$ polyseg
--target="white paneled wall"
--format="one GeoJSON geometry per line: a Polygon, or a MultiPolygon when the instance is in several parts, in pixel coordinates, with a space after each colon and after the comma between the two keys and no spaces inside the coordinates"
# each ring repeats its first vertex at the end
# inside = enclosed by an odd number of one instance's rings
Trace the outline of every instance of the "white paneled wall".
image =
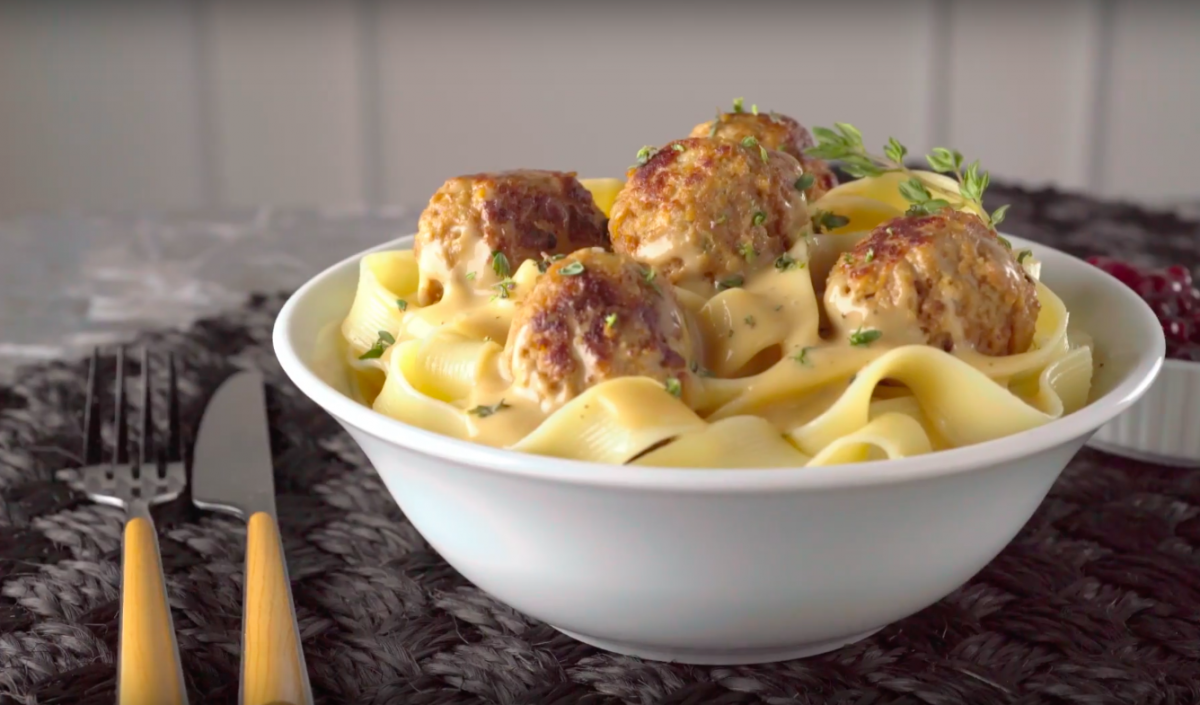
{"type": "Polygon", "coordinates": [[[858,21],[851,34],[852,9],[830,3],[705,3],[702,10],[683,15],[672,5],[646,3],[640,10],[617,11],[608,3],[583,4],[551,25],[544,19],[545,7],[532,5],[481,4],[469,13],[436,8],[415,9],[400,3],[386,5],[381,20],[381,85],[387,197],[394,200],[427,194],[449,176],[470,171],[522,166],[574,169],[583,174],[623,174],[640,147],[680,137],[740,96],[813,125],[848,120],[882,141],[889,130],[907,138],[916,149],[929,144],[932,121],[930,51],[934,1],[873,2],[869,21],[858,21]],[[887,69],[891,66],[904,66],[903,76],[887,69]]]}
{"type": "Polygon", "coordinates": [[[1172,0],[1011,0],[1005,3],[948,0],[692,3],[687,12],[665,3],[408,2],[387,0],[320,1],[160,0],[156,3],[0,3],[0,213],[59,208],[182,208],[260,204],[421,204],[444,178],[458,173],[523,166],[572,169],[586,175],[620,175],[639,147],[677,137],[737,96],[792,115],[809,125],[853,121],[876,143],[893,133],[918,151],[938,143],[956,146],[1000,176],[1146,200],[1200,199],[1200,180],[1189,176],[1200,152],[1200,2],[1172,0]]]}

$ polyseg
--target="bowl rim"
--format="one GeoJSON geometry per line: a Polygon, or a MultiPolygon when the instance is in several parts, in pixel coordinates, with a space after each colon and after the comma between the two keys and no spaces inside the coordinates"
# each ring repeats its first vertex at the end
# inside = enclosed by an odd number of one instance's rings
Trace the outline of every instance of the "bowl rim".
{"type": "Polygon", "coordinates": [[[1165,361],[1165,340],[1152,310],[1137,294],[1114,277],[1065,252],[1005,233],[1015,248],[1030,248],[1037,257],[1043,252],[1071,259],[1088,268],[1101,286],[1109,286],[1128,299],[1159,335],[1140,351],[1128,374],[1111,390],[1078,411],[1031,430],[981,443],[913,457],[817,467],[775,468],[679,468],[604,464],[529,454],[447,437],[385,416],[347,396],[325,382],[301,360],[291,344],[291,329],[307,297],[327,280],[358,264],[361,258],[375,252],[409,248],[415,235],[405,235],[355,254],[329,266],[293,292],[278,313],[272,332],[273,348],[285,374],[307,396],[340,422],[390,445],[447,462],[544,482],[671,492],[748,492],[833,489],[894,484],[963,473],[1035,456],[1063,444],[1086,437],[1137,401],[1153,383],[1165,361]]]}

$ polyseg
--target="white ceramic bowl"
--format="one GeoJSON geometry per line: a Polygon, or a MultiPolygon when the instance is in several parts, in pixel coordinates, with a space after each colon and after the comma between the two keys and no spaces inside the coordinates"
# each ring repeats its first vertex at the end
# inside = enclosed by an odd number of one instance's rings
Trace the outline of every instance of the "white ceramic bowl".
{"type": "MultiPolygon", "coordinates": [[[[1067,302],[1074,322],[1092,334],[1101,353],[1091,405],[1040,428],[992,442],[914,458],[832,467],[758,470],[686,470],[597,465],[508,452],[445,437],[381,416],[342,393],[348,384],[333,342],[356,288],[358,255],[335,265],[300,288],[282,308],[273,334],[279,362],[298,388],[335,417],[365,451],[403,511],[433,547],[466,578],[505,603],[580,640],[608,650],[655,659],[704,664],[765,662],[822,653],[862,638],[937,601],[968,580],[999,553],[1031,516],[1067,463],[1095,430],[1134,403],[1152,382],[1162,364],[1165,342],[1153,313],[1133,292],[1091,265],[1054,250],[1012,238],[1015,246],[1031,248],[1043,263],[1043,279],[1067,302]]],[[[376,249],[408,247],[410,237],[376,249]]]]}
{"type": "Polygon", "coordinates": [[[1166,360],[1160,373],[1144,396],[1128,409],[1099,429],[1089,442],[1090,446],[1111,453],[1153,463],[1183,467],[1200,467],[1200,363],[1177,360],[1166,360]]]}

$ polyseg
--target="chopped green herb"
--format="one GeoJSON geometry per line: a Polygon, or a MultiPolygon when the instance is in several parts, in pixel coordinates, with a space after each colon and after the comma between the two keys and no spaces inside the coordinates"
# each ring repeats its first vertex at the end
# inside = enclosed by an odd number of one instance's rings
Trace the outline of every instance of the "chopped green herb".
{"type": "Polygon", "coordinates": [[[759,142],[755,136],[746,136],[741,142],[742,145],[747,148],[753,148],[757,147],[759,150],[761,159],[765,163],[769,161],[768,151],[759,142]]]}
{"type": "Polygon", "coordinates": [[[662,295],[662,290],[655,280],[657,275],[655,270],[650,267],[644,267],[642,271],[643,280],[652,287],[657,294],[662,295]]]}
{"type": "Polygon", "coordinates": [[[357,359],[362,360],[377,359],[382,356],[387,347],[395,343],[395,339],[393,335],[387,331],[379,330],[378,337],[374,344],[357,359]]]}
{"type": "Polygon", "coordinates": [[[672,143],[672,149],[677,152],[682,152],[686,151],[686,146],[680,143],[672,143]]]}
{"type": "Polygon", "coordinates": [[[865,256],[865,260],[868,264],[873,261],[875,257],[874,248],[869,248],[865,256]]]}
{"type": "Polygon", "coordinates": [[[757,226],[762,225],[765,221],[767,217],[766,212],[759,211],[755,212],[752,218],[752,225],[757,226]]]}
{"type": "Polygon", "coordinates": [[[499,402],[493,405],[480,405],[468,410],[468,414],[474,415],[480,418],[485,418],[511,407],[502,398],[499,402]]]}
{"type": "Polygon", "coordinates": [[[477,273],[473,271],[469,271],[466,275],[466,279],[469,280],[474,280],[477,273]]]}
{"type": "Polygon", "coordinates": [[[805,191],[812,187],[815,182],[815,177],[810,173],[805,173],[798,178],[794,183],[794,188],[799,191],[805,191]]]}
{"type": "Polygon", "coordinates": [[[722,120],[722,112],[718,107],[716,117],[712,123],[709,132],[709,138],[715,138],[717,132],[722,120]]]}
{"type": "Polygon", "coordinates": [[[396,299],[396,305],[400,311],[406,311],[408,305],[406,300],[402,299],[396,299]]]}
{"type": "Polygon", "coordinates": [[[610,330],[614,327],[618,319],[617,313],[609,313],[605,318],[605,329],[610,330]]]}
{"type": "Polygon", "coordinates": [[[728,219],[727,213],[723,213],[718,216],[714,224],[721,224],[725,223],[728,219]]]}
{"type": "Polygon", "coordinates": [[[739,98],[733,99],[733,112],[738,113],[744,113],[744,98],[739,98]]]}
{"type": "Polygon", "coordinates": [[[756,318],[752,315],[748,315],[744,317],[744,321],[748,326],[753,328],[756,324],[756,318]]]}
{"type": "Polygon", "coordinates": [[[1032,252],[1026,249],[1019,252],[1017,256],[1017,262],[1020,264],[1024,262],[1024,260],[1032,256],[1032,252]]]}
{"type": "Polygon", "coordinates": [[[850,222],[848,218],[829,211],[817,210],[814,214],[812,219],[816,228],[820,232],[828,232],[846,225],[850,222]]]}
{"type": "Polygon", "coordinates": [[[581,274],[585,269],[584,265],[580,262],[574,261],[563,266],[558,270],[559,274],[566,276],[573,276],[581,274]]]}
{"type": "Polygon", "coordinates": [[[491,266],[496,275],[503,278],[511,275],[511,271],[510,264],[507,257],[503,252],[496,250],[491,253],[491,266]]]}
{"type": "Polygon", "coordinates": [[[757,115],[759,114],[759,110],[757,105],[756,104],[752,104],[751,109],[752,114],[757,115]]]}
{"type": "Polygon", "coordinates": [[[1007,249],[1011,250],[1012,246],[1011,242],[1004,237],[997,234],[997,238],[1007,249]]]}
{"type": "Polygon", "coordinates": [[[657,148],[650,146],[643,146],[637,153],[636,158],[638,166],[644,165],[659,152],[657,148]]]}
{"type": "Polygon", "coordinates": [[[733,275],[717,282],[717,290],[721,291],[742,286],[744,282],[744,277],[741,275],[733,275]]]}
{"type": "Polygon", "coordinates": [[[808,351],[812,348],[808,347],[803,347],[792,359],[803,365],[809,366],[812,364],[808,359],[808,351]]]}
{"type": "Polygon", "coordinates": [[[701,377],[715,377],[715,373],[708,369],[700,365],[697,361],[693,360],[690,364],[690,368],[693,373],[701,377]]]}
{"type": "Polygon", "coordinates": [[[541,261],[538,262],[537,266],[540,273],[545,273],[551,264],[560,260],[567,256],[564,254],[557,254],[548,256],[543,253],[541,261]]]}
{"type": "Polygon", "coordinates": [[[505,299],[509,298],[511,290],[517,285],[512,279],[507,277],[492,287],[497,290],[497,294],[493,295],[491,300],[495,300],[496,298],[505,299]]]}
{"type": "Polygon", "coordinates": [[[744,242],[739,245],[738,251],[747,262],[753,262],[758,254],[752,243],[744,242]]]}
{"type": "Polygon", "coordinates": [[[877,340],[882,336],[882,332],[876,329],[863,330],[861,327],[849,336],[849,341],[851,345],[864,347],[877,340]]]}
{"type": "Polygon", "coordinates": [[[681,397],[682,391],[682,386],[680,380],[675,377],[670,377],[665,382],[664,387],[667,392],[673,396],[677,397],[681,397]]]}
{"type": "Polygon", "coordinates": [[[846,252],[843,256],[843,260],[846,264],[850,265],[854,265],[854,258],[852,253],[846,252]]]}
{"type": "Polygon", "coordinates": [[[779,271],[787,271],[797,267],[797,262],[790,254],[784,253],[777,258],[774,263],[775,268],[779,271]]]}

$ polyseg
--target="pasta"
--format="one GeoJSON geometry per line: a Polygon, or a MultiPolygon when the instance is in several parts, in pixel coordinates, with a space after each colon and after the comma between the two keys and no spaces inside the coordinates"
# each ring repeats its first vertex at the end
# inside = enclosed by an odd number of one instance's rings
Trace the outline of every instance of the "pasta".
{"type": "Polygon", "coordinates": [[[676,297],[696,323],[708,367],[687,399],[665,392],[661,381],[635,375],[605,380],[549,412],[513,392],[502,356],[515,309],[542,273],[533,259],[521,263],[501,290],[460,278],[437,303],[419,306],[417,293],[422,279],[415,256],[409,251],[376,252],[361,259],[358,290],[342,329],[362,402],[390,417],[446,436],[524,452],[599,463],[698,468],[799,467],[900,458],[983,442],[1031,429],[1086,405],[1093,367],[1090,338],[1070,329],[1067,308],[1049,288],[1037,282],[1039,310],[1029,351],[990,357],[966,350],[951,353],[930,345],[877,343],[858,345],[823,338],[820,305],[809,261],[814,238],[798,239],[783,261],[799,264],[763,270],[740,285],[707,297],[680,289],[676,297]]]}

